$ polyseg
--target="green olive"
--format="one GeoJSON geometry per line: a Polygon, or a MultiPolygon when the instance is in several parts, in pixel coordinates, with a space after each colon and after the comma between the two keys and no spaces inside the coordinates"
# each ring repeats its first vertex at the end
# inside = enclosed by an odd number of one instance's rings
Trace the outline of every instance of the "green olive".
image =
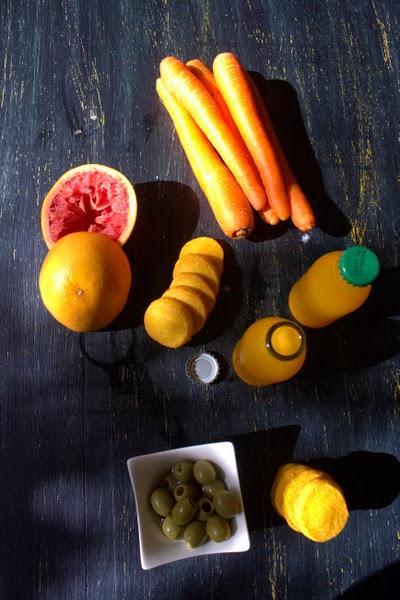
{"type": "Polygon", "coordinates": [[[185,528],[183,536],[185,543],[191,548],[195,548],[199,546],[205,542],[207,538],[206,527],[204,522],[197,521],[193,521],[185,528]]]}
{"type": "Polygon", "coordinates": [[[206,485],[212,483],[216,478],[216,471],[213,465],[210,461],[206,460],[199,460],[194,463],[193,469],[193,473],[195,480],[201,484],[206,485]]]}
{"type": "Polygon", "coordinates": [[[174,497],[177,502],[186,498],[192,498],[196,499],[200,496],[200,492],[199,488],[189,483],[178,483],[174,490],[174,497]]]}
{"type": "Polygon", "coordinates": [[[226,489],[224,482],[219,479],[214,479],[216,480],[211,483],[207,484],[203,486],[203,492],[204,496],[206,496],[212,498],[216,491],[222,490],[226,489]]]}
{"type": "Polygon", "coordinates": [[[180,461],[173,466],[172,471],[173,475],[174,475],[178,482],[184,482],[184,483],[188,482],[192,479],[193,473],[193,462],[189,461],[180,461]]]}
{"type": "Polygon", "coordinates": [[[170,491],[166,488],[158,488],[152,492],[150,501],[153,509],[158,515],[164,517],[168,515],[172,510],[174,506],[174,499],[170,491]]]}
{"type": "Polygon", "coordinates": [[[215,512],[212,500],[208,498],[202,497],[197,500],[198,510],[197,516],[196,518],[200,521],[205,521],[215,512]]]}
{"type": "Polygon", "coordinates": [[[171,515],[174,522],[178,525],[187,525],[191,521],[192,521],[197,511],[197,505],[192,498],[186,498],[180,501],[173,507],[171,515]]]}
{"type": "Polygon", "coordinates": [[[163,478],[160,483],[161,488],[162,487],[167,487],[173,492],[175,487],[178,483],[175,477],[172,472],[168,472],[163,478]]]}
{"type": "Polygon", "coordinates": [[[162,530],[164,534],[167,538],[171,540],[175,540],[182,536],[184,530],[183,526],[180,526],[175,523],[172,518],[171,515],[167,515],[164,519],[162,523],[162,530]]]}
{"type": "Polygon", "coordinates": [[[220,490],[214,493],[213,499],[214,507],[217,514],[224,518],[228,519],[231,518],[240,512],[240,504],[239,500],[235,494],[228,490],[220,490]]]}
{"type": "Polygon", "coordinates": [[[219,543],[229,539],[231,532],[229,522],[225,519],[217,515],[213,515],[207,520],[206,525],[206,531],[209,538],[213,541],[219,543]]]}

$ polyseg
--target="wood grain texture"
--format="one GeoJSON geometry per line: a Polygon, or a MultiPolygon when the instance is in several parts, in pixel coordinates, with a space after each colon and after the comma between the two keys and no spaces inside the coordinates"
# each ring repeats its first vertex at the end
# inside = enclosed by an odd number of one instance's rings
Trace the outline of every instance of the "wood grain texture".
{"type": "Polygon", "coordinates": [[[0,183],[1,331],[0,600],[93,600],[217,598],[327,599],[360,597],[370,590],[388,599],[399,582],[400,547],[398,458],[400,404],[399,183],[399,8],[394,0],[355,2],[332,0],[155,1],[3,0],[0,4],[0,183]],[[197,56],[210,65],[217,51],[232,50],[254,75],[295,172],[316,206],[320,227],[306,235],[291,228],[272,230],[260,224],[251,239],[238,242],[223,241],[227,254],[221,295],[205,329],[186,347],[174,352],[156,345],[143,332],[142,317],[146,305],[166,288],[181,244],[197,234],[222,237],[180,148],[170,122],[153,90],[160,60],[171,53],[186,61],[197,56]],[[62,328],[43,310],[36,281],[46,250],[40,234],[40,206],[45,193],[64,170],[84,162],[102,162],[121,170],[136,184],[140,211],[134,235],[126,247],[134,273],[133,295],[121,318],[105,332],[79,336],[62,328]],[[251,550],[247,553],[196,558],[145,572],[140,566],[136,512],[125,460],[137,454],[224,439],[235,441],[251,532],[251,550]],[[288,315],[286,297],[293,282],[319,254],[354,243],[365,243],[377,251],[385,268],[368,303],[356,314],[323,331],[310,333],[307,366],[294,380],[266,389],[248,388],[233,375],[229,358],[234,344],[252,320],[270,314],[288,315]],[[284,526],[272,513],[267,496],[277,465],[290,459],[322,463],[341,480],[352,503],[349,523],[340,538],[317,546],[284,526]],[[185,360],[200,348],[219,352],[225,378],[210,388],[193,387],[184,375],[185,360]]]}

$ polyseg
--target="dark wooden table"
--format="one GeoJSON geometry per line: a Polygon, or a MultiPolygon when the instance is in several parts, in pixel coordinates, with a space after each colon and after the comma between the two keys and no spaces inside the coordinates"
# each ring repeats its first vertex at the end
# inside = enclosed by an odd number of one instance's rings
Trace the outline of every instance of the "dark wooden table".
{"type": "Polygon", "coordinates": [[[399,462],[400,364],[398,356],[400,299],[398,274],[400,225],[399,210],[399,4],[394,0],[193,1],[82,0],[0,0],[0,95],[1,407],[0,596],[2,600],[218,599],[225,597],[262,599],[395,598],[400,584],[399,462]],[[198,56],[210,65],[216,52],[231,49],[255,75],[291,164],[317,210],[319,227],[306,236],[291,227],[272,229],[260,223],[251,239],[234,243],[225,239],[225,274],[217,305],[204,330],[187,346],[175,352],[157,345],[145,335],[142,323],[144,308],[167,287],[180,246],[194,235],[222,236],[192,174],[154,87],[160,60],[169,53],[185,60],[198,56]],[[109,330],[80,336],[63,328],[45,311],[38,294],[38,273],[46,252],[40,229],[40,206],[46,191],[65,169],[88,161],[117,167],[135,183],[139,205],[137,226],[126,248],[134,273],[133,294],[123,315],[109,330]],[[251,549],[247,553],[201,557],[144,572],[141,568],[135,506],[125,461],[136,454],[219,440],[235,442],[251,535],[251,549]],[[309,352],[305,369],[292,381],[264,389],[248,387],[235,377],[229,360],[234,343],[254,319],[273,314],[288,316],[287,295],[291,285],[316,256],[360,242],[377,251],[384,269],[367,304],[356,314],[324,330],[308,334],[309,352]],[[326,544],[314,544],[291,530],[273,514],[267,497],[277,466],[290,459],[322,465],[343,484],[351,512],[349,523],[340,537],[326,544]],[[222,381],[208,388],[194,387],[184,375],[185,359],[202,348],[219,353],[222,364],[222,381]]]}

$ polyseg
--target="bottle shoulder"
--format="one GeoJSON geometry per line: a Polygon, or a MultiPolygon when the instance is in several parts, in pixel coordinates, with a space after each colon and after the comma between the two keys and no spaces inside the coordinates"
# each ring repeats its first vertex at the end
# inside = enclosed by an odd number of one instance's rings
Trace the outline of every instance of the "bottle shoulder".
{"type": "Polygon", "coordinates": [[[316,259],[313,265],[323,265],[325,266],[329,264],[335,267],[337,267],[339,259],[343,252],[342,250],[335,250],[337,251],[332,251],[325,254],[316,259]]]}

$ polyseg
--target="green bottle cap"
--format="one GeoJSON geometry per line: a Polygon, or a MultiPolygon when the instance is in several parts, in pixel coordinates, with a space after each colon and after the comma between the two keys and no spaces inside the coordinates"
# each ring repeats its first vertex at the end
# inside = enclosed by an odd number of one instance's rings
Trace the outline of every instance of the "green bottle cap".
{"type": "Polygon", "coordinates": [[[339,261],[339,270],[344,279],[349,283],[355,286],[365,286],[373,282],[379,274],[380,268],[379,260],[375,253],[367,247],[361,246],[352,246],[344,251],[341,255],[339,261]]]}

